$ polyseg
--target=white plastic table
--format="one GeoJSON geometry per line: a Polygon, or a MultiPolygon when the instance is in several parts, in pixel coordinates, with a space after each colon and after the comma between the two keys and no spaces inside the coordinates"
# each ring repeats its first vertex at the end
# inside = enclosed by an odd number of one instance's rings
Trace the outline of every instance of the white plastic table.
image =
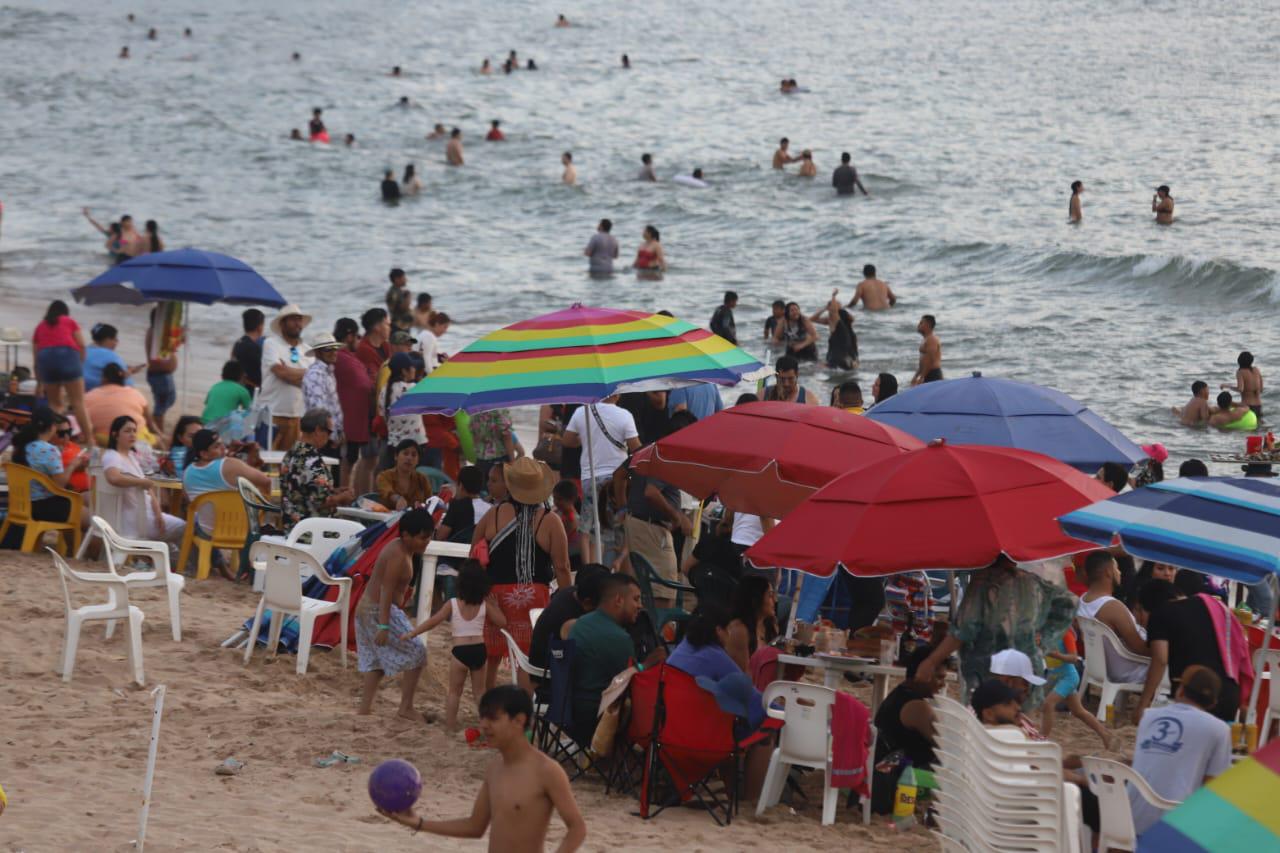
{"type": "MultiPolygon", "coordinates": [[[[277,450],[264,450],[259,450],[259,457],[265,465],[276,467],[282,464],[286,452],[277,450]]],[[[322,457],[323,463],[327,466],[331,467],[339,465],[339,459],[332,457],[322,457]]]]}
{"type": "Polygon", "coordinates": [[[786,654],[779,654],[778,659],[779,665],[790,665],[813,669],[822,669],[824,678],[824,685],[833,689],[839,686],[842,676],[846,673],[860,673],[873,675],[873,686],[870,706],[873,719],[880,704],[888,693],[888,681],[890,677],[905,678],[905,668],[898,666],[882,664],[877,659],[818,653],[812,656],[804,657],[786,654]]]}

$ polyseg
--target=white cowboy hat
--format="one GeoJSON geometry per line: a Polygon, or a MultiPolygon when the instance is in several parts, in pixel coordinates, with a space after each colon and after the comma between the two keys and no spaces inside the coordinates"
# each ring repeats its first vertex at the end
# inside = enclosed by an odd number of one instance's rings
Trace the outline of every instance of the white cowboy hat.
{"type": "Polygon", "coordinates": [[[314,355],[317,351],[341,348],[343,345],[335,339],[331,333],[327,332],[321,332],[312,339],[311,345],[306,354],[309,356],[314,355]]]}
{"type": "Polygon", "coordinates": [[[296,304],[290,303],[281,308],[279,312],[271,322],[270,327],[272,332],[277,335],[281,334],[280,325],[283,319],[290,316],[301,316],[304,328],[312,322],[312,315],[304,313],[300,307],[296,304]]]}

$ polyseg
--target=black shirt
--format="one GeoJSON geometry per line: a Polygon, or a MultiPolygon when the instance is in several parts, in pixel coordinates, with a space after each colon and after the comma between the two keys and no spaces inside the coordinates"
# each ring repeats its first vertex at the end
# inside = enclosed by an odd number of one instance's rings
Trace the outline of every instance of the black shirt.
{"type": "Polygon", "coordinates": [[[529,655],[529,661],[533,666],[546,669],[548,665],[549,643],[551,637],[559,637],[561,629],[568,620],[580,618],[586,612],[576,597],[574,586],[557,591],[551,598],[532,630],[529,655]]]}
{"type": "Polygon", "coordinates": [[[401,194],[399,184],[393,179],[388,178],[381,181],[381,189],[382,199],[386,201],[398,200],[401,194]]]}
{"type": "Polygon", "coordinates": [[[857,182],[857,174],[855,169],[851,166],[847,164],[843,164],[834,170],[832,178],[832,183],[838,194],[853,194],[855,190],[855,185],[857,182]]]}
{"type": "Polygon", "coordinates": [[[240,364],[244,372],[244,378],[250,382],[254,388],[261,386],[261,369],[262,347],[261,341],[245,335],[234,344],[231,358],[240,364]]]}
{"type": "Polygon", "coordinates": [[[1213,670],[1223,681],[1219,704],[1211,712],[1223,719],[1233,719],[1239,700],[1239,685],[1228,677],[1219,650],[1218,638],[1208,611],[1206,602],[1197,597],[1167,602],[1149,617],[1147,629],[1148,642],[1166,641],[1168,645],[1168,663],[1171,692],[1176,694],[1182,673],[1188,666],[1201,665],[1213,670]]]}
{"type": "Polygon", "coordinates": [[[858,359],[857,339],[851,324],[847,323],[842,319],[836,325],[835,329],[830,333],[828,343],[827,365],[833,369],[852,370],[858,359]]]}
{"type": "Polygon", "coordinates": [[[709,325],[711,331],[736,345],[737,341],[736,334],[736,324],[732,309],[722,303],[714,312],[709,325]]]}
{"type": "Polygon", "coordinates": [[[901,711],[908,702],[915,700],[928,700],[930,696],[927,691],[910,682],[903,682],[892,690],[878,708],[874,722],[877,732],[875,758],[877,762],[895,750],[901,750],[914,766],[923,769],[931,769],[938,760],[933,745],[926,737],[902,724],[901,711]]]}

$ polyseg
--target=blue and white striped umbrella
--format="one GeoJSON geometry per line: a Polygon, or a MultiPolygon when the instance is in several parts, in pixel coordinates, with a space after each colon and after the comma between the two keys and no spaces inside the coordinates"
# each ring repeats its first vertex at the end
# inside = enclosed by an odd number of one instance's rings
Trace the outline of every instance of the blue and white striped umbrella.
{"type": "Polygon", "coordinates": [[[1079,509],[1059,518],[1060,527],[1070,536],[1109,547],[1117,535],[1124,550],[1133,556],[1251,583],[1280,572],[1280,487],[1271,479],[1230,477],[1188,477],[1159,482],[1079,509]]]}

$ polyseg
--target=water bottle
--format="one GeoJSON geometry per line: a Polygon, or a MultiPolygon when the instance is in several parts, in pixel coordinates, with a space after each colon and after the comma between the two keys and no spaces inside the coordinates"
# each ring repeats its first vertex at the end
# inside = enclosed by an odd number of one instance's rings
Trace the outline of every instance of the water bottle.
{"type": "Polygon", "coordinates": [[[911,762],[907,761],[898,781],[894,799],[893,818],[896,827],[903,828],[914,823],[915,819],[915,809],[918,790],[916,776],[911,762]]]}
{"type": "Polygon", "coordinates": [[[175,478],[181,479],[184,471],[187,448],[179,443],[170,448],[169,457],[175,478]]]}

